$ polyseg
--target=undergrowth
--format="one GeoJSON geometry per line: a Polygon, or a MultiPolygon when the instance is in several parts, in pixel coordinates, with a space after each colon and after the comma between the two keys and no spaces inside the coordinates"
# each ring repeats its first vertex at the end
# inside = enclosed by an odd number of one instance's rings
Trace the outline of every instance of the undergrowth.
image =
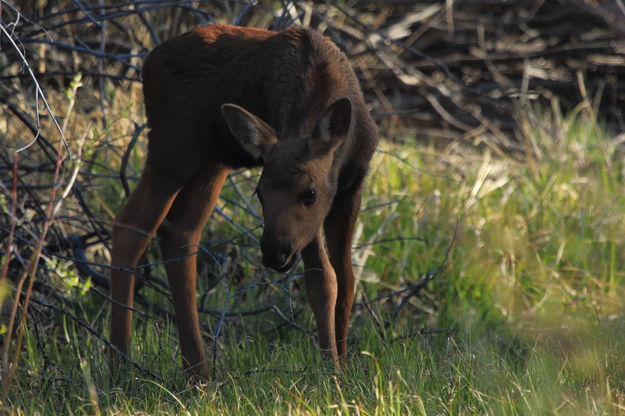
{"type": "MultiPolygon", "coordinates": [[[[622,282],[625,268],[625,205],[623,153],[619,141],[606,135],[595,121],[579,114],[561,118],[533,110],[523,120],[527,154],[500,155],[455,143],[442,147],[434,142],[405,145],[382,143],[372,163],[355,240],[354,260],[360,279],[351,333],[349,357],[339,372],[323,363],[316,349],[311,312],[305,307],[298,273],[286,278],[265,272],[240,246],[257,251],[253,235],[239,235],[236,246],[228,239],[239,232],[228,218],[253,230],[260,220],[227,201],[251,196],[257,172],[235,174],[232,179],[241,187],[226,186],[219,205],[224,215],[215,215],[203,242],[211,250],[201,251],[200,294],[219,273],[220,254],[237,260],[236,274],[217,283],[202,300],[203,308],[251,309],[267,300],[304,328],[302,333],[272,314],[228,319],[214,349],[214,378],[202,387],[188,384],[182,374],[176,334],[172,323],[156,310],[143,310],[148,315],[137,317],[131,355],[143,370],[127,365],[111,375],[102,341],[78,324],[79,320],[101,334],[107,333],[108,304],[85,288],[71,289],[78,306],[74,315],[58,313],[54,323],[28,326],[20,365],[8,399],[15,414],[363,414],[619,414],[625,410],[625,356],[622,282]],[[419,282],[429,273],[432,279],[415,297],[383,296],[419,282]],[[271,297],[244,280],[253,275],[256,283],[274,288],[271,297]]],[[[121,185],[113,178],[101,182],[100,209],[112,216],[124,199],[121,185]]],[[[207,348],[212,349],[219,318],[205,313],[207,348]]],[[[171,309],[164,293],[147,292],[149,304],[171,309]]],[[[131,158],[131,170],[140,171],[143,148],[137,147],[131,158]]],[[[47,311],[40,305],[31,314],[31,321],[47,311]]],[[[148,259],[158,261],[158,253],[152,249],[148,259]]],[[[163,278],[162,265],[153,272],[163,278]]]]}

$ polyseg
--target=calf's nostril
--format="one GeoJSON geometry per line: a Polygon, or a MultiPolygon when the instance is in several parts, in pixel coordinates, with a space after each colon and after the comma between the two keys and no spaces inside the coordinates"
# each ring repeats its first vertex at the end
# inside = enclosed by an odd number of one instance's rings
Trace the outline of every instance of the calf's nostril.
{"type": "Polygon", "coordinates": [[[284,242],[281,244],[280,251],[280,255],[282,263],[282,264],[286,263],[286,262],[290,255],[292,251],[292,244],[289,242],[284,242]]]}
{"type": "Polygon", "coordinates": [[[273,239],[264,237],[261,241],[261,250],[263,254],[263,258],[262,261],[263,265],[276,268],[284,266],[288,261],[290,259],[293,252],[293,245],[289,239],[285,239],[277,238],[273,239]]]}

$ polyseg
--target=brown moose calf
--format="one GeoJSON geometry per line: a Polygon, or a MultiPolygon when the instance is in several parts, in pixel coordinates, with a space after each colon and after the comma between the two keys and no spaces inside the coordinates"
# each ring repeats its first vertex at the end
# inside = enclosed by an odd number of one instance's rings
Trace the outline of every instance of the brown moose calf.
{"type": "Polygon", "coordinates": [[[165,264],[173,298],[185,372],[207,378],[209,373],[196,308],[196,249],[203,226],[210,216],[229,169],[265,165],[256,190],[262,206],[265,226],[261,242],[263,264],[282,272],[291,268],[300,252],[304,262],[306,293],[316,319],[321,349],[327,351],[335,362],[346,353],[348,323],[354,296],[354,280],[351,258],[352,235],[360,204],[362,184],[377,141],[377,130],[365,106],[358,81],[347,58],[330,40],[313,31],[295,28],[278,32],[221,25],[198,28],[165,42],[153,50],[143,65],[144,97],[150,130],[147,161],[139,183],[117,218],[113,230],[111,289],[113,301],[111,319],[111,342],[121,350],[128,353],[132,320],[132,308],[135,277],[127,271],[137,265],[155,232],[165,260],[180,259],[165,264]],[[327,243],[328,255],[323,242],[323,230],[327,243]]]}

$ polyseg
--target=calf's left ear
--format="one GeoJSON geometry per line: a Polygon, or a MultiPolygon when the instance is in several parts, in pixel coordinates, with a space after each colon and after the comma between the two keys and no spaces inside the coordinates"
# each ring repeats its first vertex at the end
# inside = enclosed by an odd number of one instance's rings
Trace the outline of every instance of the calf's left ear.
{"type": "Polygon", "coordinates": [[[223,115],[232,134],[249,154],[256,159],[262,159],[267,162],[270,151],[277,142],[273,129],[266,123],[258,117],[237,105],[228,103],[221,106],[223,115]]]}
{"type": "Polygon", "coordinates": [[[315,141],[314,146],[317,151],[326,152],[334,148],[343,142],[347,136],[351,126],[352,116],[352,101],[347,97],[342,97],[330,104],[323,113],[317,125],[312,139],[315,141]]]}

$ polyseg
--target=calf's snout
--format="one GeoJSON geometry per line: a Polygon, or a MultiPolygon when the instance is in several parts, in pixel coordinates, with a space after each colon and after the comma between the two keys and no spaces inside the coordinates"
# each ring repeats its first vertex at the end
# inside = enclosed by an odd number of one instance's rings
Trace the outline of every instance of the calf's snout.
{"type": "Polygon", "coordinates": [[[290,239],[282,238],[275,238],[275,239],[263,237],[261,240],[262,262],[264,266],[272,268],[279,271],[283,271],[286,267],[293,256],[293,245],[290,239]]]}

